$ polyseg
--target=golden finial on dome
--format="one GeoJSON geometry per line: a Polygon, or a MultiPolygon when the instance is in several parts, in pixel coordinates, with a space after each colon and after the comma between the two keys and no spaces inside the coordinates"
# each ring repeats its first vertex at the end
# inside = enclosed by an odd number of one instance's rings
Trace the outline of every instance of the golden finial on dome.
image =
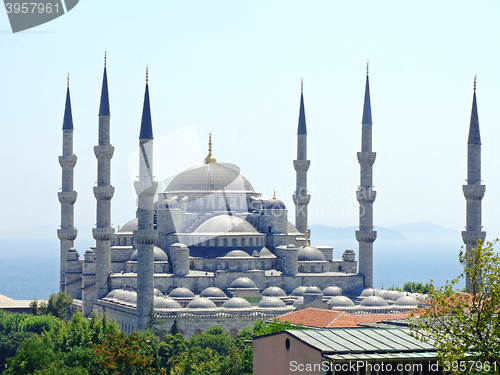
{"type": "Polygon", "coordinates": [[[301,92],[303,92],[303,79],[301,76],[301,92]]]}
{"type": "Polygon", "coordinates": [[[205,159],[205,164],[213,163],[217,163],[216,159],[213,157],[212,152],[212,134],[210,131],[209,136],[209,147],[208,152],[209,152],[206,158],[205,159]]]}
{"type": "Polygon", "coordinates": [[[70,74],[68,71],[67,76],[67,87],[71,86],[70,85],[70,74]]]}
{"type": "Polygon", "coordinates": [[[107,50],[105,50],[104,63],[105,68],[107,65],[107,50]]]}
{"type": "Polygon", "coordinates": [[[473,88],[475,92],[476,90],[476,85],[477,73],[474,77],[474,83],[473,88]]]}
{"type": "Polygon", "coordinates": [[[146,66],[146,84],[148,84],[148,78],[149,68],[150,67],[146,66]]]}
{"type": "Polygon", "coordinates": [[[305,241],[304,246],[310,246],[309,239],[309,231],[307,227],[305,234],[305,241]]]}
{"type": "Polygon", "coordinates": [[[273,198],[271,199],[277,199],[276,196],[276,190],[274,190],[273,198]]]}
{"type": "Polygon", "coordinates": [[[366,73],[368,76],[369,72],[369,60],[367,60],[366,65],[366,73]]]}

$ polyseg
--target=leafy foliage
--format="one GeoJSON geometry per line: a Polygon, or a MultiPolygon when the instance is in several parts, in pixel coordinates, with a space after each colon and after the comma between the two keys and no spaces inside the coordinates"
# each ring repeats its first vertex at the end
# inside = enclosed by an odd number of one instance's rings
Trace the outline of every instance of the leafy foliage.
{"type": "Polygon", "coordinates": [[[425,285],[420,282],[410,281],[405,283],[403,287],[403,291],[409,292],[412,293],[419,293],[426,294],[430,291],[431,287],[431,283],[427,282],[425,285]]]}
{"type": "Polygon", "coordinates": [[[293,329],[304,329],[301,324],[297,325],[292,325],[289,321],[281,322],[276,317],[272,323],[266,323],[262,320],[256,321],[254,328],[254,336],[259,336],[264,335],[270,333],[293,329]]]}
{"type": "MultiPolygon", "coordinates": [[[[468,255],[462,250],[459,256],[460,263],[464,266],[464,272],[457,278],[440,288],[431,287],[429,291],[430,308],[420,311],[420,318],[412,320],[411,327],[413,336],[423,341],[432,341],[437,348],[439,361],[443,365],[457,362],[464,359],[484,362],[488,361],[493,366],[492,360],[496,362],[496,366],[500,368],[500,317],[499,313],[500,299],[500,255],[494,251],[494,242],[479,243],[468,255]],[[467,293],[459,293],[456,288],[458,281],[467,277],[472,281],[472,286],[467,293]]],[[[451,368],[453,373],[467,373],[459,368],[455,369],[451,368]]]]}
{"type": "Polygon", "coordinates": [[[61,291],[56,294],[51,294],[47,302],[42,302],[38,303],[36,299],[30,303],[30,310],[33,315],[52,315],[59,318],[64,318],[67,309],[73,302],[73,298],[65,292],[61,291]]]}

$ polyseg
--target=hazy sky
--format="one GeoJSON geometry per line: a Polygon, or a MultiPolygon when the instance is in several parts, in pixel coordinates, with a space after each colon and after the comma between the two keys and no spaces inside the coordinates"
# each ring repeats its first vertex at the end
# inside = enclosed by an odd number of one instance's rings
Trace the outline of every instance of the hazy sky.
{"type": "Polygon", "coordinates": [[[3,229],[47,225],[59,226],[60,210],[57,193],[61,185],[61,170],[57,158],[61,153],[62,127],[67,75],[70,70],[77,164],[74,175],[78,199],[76,203],[76,226],[95,226],[95,201],[92,191],[96,178],[96,160],[92,149],[97,141],[98,112],[104,50],[108,50],[108,72],[113,146],[112,183],[117,190],[112,202],[112,221],[116,228],[135,216],[135,204],[128,161],[137,146],[144,91],[144,68],[149,64],[151,105],[156,146],[155,175],[161,180],[204,158],[209,131],[213,133],[214,155],[218,161],[237,164],[256,190],[271,198],[274,189],[288,207],[290,218],[295,215],[291,197],[296,179],[292,161],[296,156],[296,135],[300,93],[300,80],[303,76],[308,136],[310,207],[310,223],[345,227],[358,224],[355,192],[360,179],[356,154],[360,149],[361,123],[366,63],[369,58],[373,124],[373,149],[378,153],[374,168],[374,184],[378,193],[374,208],[375,225],[386,226],[409,222],[428,221],[462,231],[465,223],[465,202],[461,189],[466,177],[466,146],[472,98],[473,76],[478,74],[477,95],[483,150],[483,179],[487,189],[483,204],[483,222],[489,238],[499,235],[500,177],[498,170],[500,59],[500,3],[496,1],[277,1],[82,1],[63,17],[28,31],[12,35],[6,14],[0,11],[0,95],[1,141],[0,166],[2,174],[0,223],[3,229]]]}

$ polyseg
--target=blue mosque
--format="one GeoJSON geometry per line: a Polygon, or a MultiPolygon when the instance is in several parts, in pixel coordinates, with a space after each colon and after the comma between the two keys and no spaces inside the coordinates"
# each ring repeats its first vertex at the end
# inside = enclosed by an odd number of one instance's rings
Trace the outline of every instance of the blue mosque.
{"type": "Polygon", "coordinates": [[[307,131],[303,87],[301,83],[298,126],[290,126],[290,131],[297,130],[297,157],[293,164],[296,175],[294,218],[289,218],[288,209],[278,197],[263,197],[233,164],[217,161],[210,133],[207,156],[200,163],[178,174],[163,191],[158,191],[158,184],[154,179],[153,126],[149,94],[149,79],[147,71],[141,124],[137,124],[139,147],[139,178],[134,184],[137,195],[137,212],[131,217],[118,220],[125,224],[116,231],[111,225],[111,204],[115,189],[111,183],[111,160],[115,151],[111,141],[111,124],[106,59],[105,61],[98,118],[98,144],[93,148],[97,161],[97,185],[93,188],[96,201],[96,226],[92,231],[96,244],[80,255],[74,247],[77,230],[74,225],[74,207],[78,198],[73,183],[77,155],[73,153],[73,126],[69,82],[67,90],[63,124],[63,151],[59,159],[62,170],[62,189],[58,196],[61,206],[61,224],[58,234],[60,241],[60,289],[74,297],[73,311],[80,311],[85,315],[104,313],[117,322],[123,331],[130,332],[144,328],[153,313],[160,329],[168,330],[175,320],[185,335],[196,334],[215,324],[220,324],[233,333],[257,319],[266,319],[305,307],[313,307],[384,312],[399,311],[416,307],[417,298],[398,304],[393,293],[388,299],[373,289],[373,246],[377,234],[373,229],[373,204],[377,195],[372,185],[372,169],[376,155],[372,150],[372,121],[368,70],[366,77],[361,129],[361,149],[357,156],[360,167],[360,184],[355,196],[360,206],[359,227],[355,237],[359,243],[359,265],[353,250],[347,249],[335,259],[332,247],[312,245],[308,228],[308,205],[311,198],[307,186],[307,172],[311,163],[307,158],[307,131]]]}

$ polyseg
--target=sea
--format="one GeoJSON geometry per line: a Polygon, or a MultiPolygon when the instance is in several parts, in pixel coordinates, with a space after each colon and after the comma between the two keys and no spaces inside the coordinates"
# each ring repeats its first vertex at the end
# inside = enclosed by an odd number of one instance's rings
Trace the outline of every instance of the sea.
{"type": "MultiPolygon", "coordinates": [[[[396,241],[375,241],[374,246],[374,284],[376,288],[402,287],[405,282],[412,281],[424,283],[433,280],[434,286],[442,286],[447,282],[458,277],[462,272],[462,267],[458,261],[458,256],[462,243],[459,239],[451,241],[420,241],[416,240],[396,241]]],[[[59,272],[59,240],[55,239],[23,239],[0,239],[0,294],[18,300],[45,300],[53,293],[58,292],[59,272]]],[[[334,258],[340,259],[345,248],[353,248],[357,253],[357,243],[353,241],[337,241],[333,238],[322,238],[322,242],[315,245],[328,245],[334,247],[334,258]]],[[[86,248],[82,249],[77,248],[81,256],[92,243],[91,239],[83,242],[86,248]]],[[[460,279],[457,288],[463,288],[466,284],[460,279]]]]}

